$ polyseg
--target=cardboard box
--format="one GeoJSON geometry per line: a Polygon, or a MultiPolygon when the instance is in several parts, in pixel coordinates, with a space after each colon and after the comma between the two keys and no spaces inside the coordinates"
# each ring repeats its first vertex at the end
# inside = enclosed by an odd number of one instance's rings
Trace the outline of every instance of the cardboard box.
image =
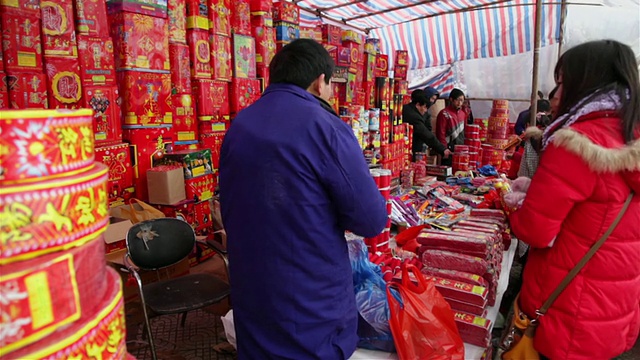
{"type": "Polygon", "coordinates": [[[214,80],[231,82],[233,70],[232,65],[232,55],[231,38],[220,35],[215,35],[212,41],[214,50],[212,54],[212,66],[214,69],[214,74],[213,78],[214,80]]]}
{"type": "Polygon", "coordinates": [[[115,65],[117,70],[132,69],[161,70],[170,70],[168,32],[168,19],[149,16],[144,16],[128,12],[118,12],[110,15],[111,29],[111,34],[115,48],[115,65]]]}
{"type": "Polygon", "coordinates": [[[259,99],[261,95],[260,88],[260,81],[256,79],[234,79],[231,86],[231,113],[236,114],[250,105],[259,99]]]}
{"type": "Polygon", "coordinates": [[[130,220],[116,217],[110,216],[109,223],[103,235],[103,237],[105,244],[105,248],[106,254],[110,254],[126,250],[126,238],[128,231],[133,225],[133,224],[130,220]]]}
{"type": "Polygon", "coordinates": [[[340,46],[342,45],[341,28],[337,26],[329,24],[324,24],[320,26],[322,32],[322,36],[323,42],[331,45],[340,46]]]}
{"type": "Polygon", "coordinates": [[[122,141],[122,131],[121,124],[122,112],[120,106],[120,101],[119,92],[117,86],[83,86],[83,92],[82,103],[84,108],[91,108],[94,112],[94,127],[95,141],[97,146],[102,144],[119,143],[122,141]]]}
{"type": "Polygon", "coordinates": [[[110,15],[120,12],[124,12],[166,19],[167,17],[167,9],[168,5],[166,0],[109,0],[107,3],[107,10],[110,15]]]}
{"type": "Polygon", "coordinates": [[[178,165],[182,167],[184,171],[184,177],[186,181],[201,176],[213,174],[211,155],[211,151],[206,149],[201,150],[195,150],[177,151],[165,154],[163,158],[157,163],[163,165],[178,165]]]}
{"type": "Polygon", "coordinates": [[[231,0],[209,0],[209,14],[210,26],[213,33],[217,35],[222,35],[227,37],[231,37],[231,0]]]}
{"type": "Polygon", "coordinates": [[[233,40],[234,56],[233,54],[234,72],[234,77],[243,79],[254,78],[256,77],[256,63],[255,40],[252,36],[234,35],[233,40]]]}
{"type": "Polygon", "coordinates": [[[106,2],[99,0],[75,0],[75,18],[77,34],[103,38],[109,36],[109,27],[107,17],[106,2]]]}
{"type": "Polygon", "coordinates": [[[41,22],[43,39],[42,40],[43,51],[45,56],[67,57],[77,57],[77,48],[74,17],[73,4],[72,0],[56,0],[54,1],[41,1],[41,22]]]}
{"type": "Polygon", "coordinates": [[[273,12],[274,22],[282,21],[294,24],[299,24],[300,20],[300,9],[297,5],[292,2],[286,1],[279,1],[273,3],[273,12]]]}
{"type": "Polygon", "coordinates": [[[40,25],[40,13],[18,12],[3,9],[1,16],[2,41],[5,70],[9,73],[21,71],[41,72],[43,68],[40,25]]]}
{"type": "Polygon", "coordinates": [[[169,55],[170,54],[172,94],[190,94],[192,86],[190,62],[190,51],[189,46],[182,44],[176,44],[170,43],[169,55]]]}
{"type": "Polygon", "coordinates": [[[173,108],[174,114],[173,133],[174,131],[176,141],[190,141],[197,140],[198,127],[195,112],[193,99],[192,95],[186,94],[173,95],[173,108]]]}
{"type": "Polygon", "coordinates": [[[109,167],[107,188],[108,194],[108,200],[110,204],[130,198],[134,190],[134,173],[132,167],[130,149],[129,144],[123,143],[109,144],[111,145],[96,146],[95,151],[95,160],[109,167]]]}
{"type": "Polygon", "coordinates": [[[7,87],[9,95],[9,100],[10,108],[15,109],[25,109],[29,108],[36,109],[48,109],[47,82],[46,75],[41,73],[15,72],[17,73],[8,73],[5,77],[5,83],[7,87]]]}
{"type": "Polygon", "coordinates": [[[208,31],[200,30],[191,30],[187,30],[187,36],[190,52],[191,73],[191,77],[195,79],[211,79],[212,76],[211,61],[210,36],[208,31]]]}
{"type": "Polygon", "coordinates": [[[198,29],[207,31],[210,29],[209,16],[209,8],[206,0],[186,0],[186,29],[198,29]]]}
{"type": "Polygon", "coordinates": [[[149,202],[153,204],[159,204],[168,205],[178,203],[186,199],[185,188],[185,181],[182,168],[174,166],[158,166],[147,170],[147,182],[149,197],[149,202]]]}
{"type": "Polygon", "coordinates": [[[48,103],[50,109],[57,109],[61,108],[76,109],[82,107],[81,99],[82,95],[82,82],[80,76],[80,68],[78,58],[72,58],[46,57],[46,72],[48,79],[48,103]]]}
{"type": "Polygon", "coordinates": [[[256,53],[255,56],[256,62],[256,66],[262,65],[268,67],[272,59],[275,55],[276,51],[276,36],[275,29],[271,27],[263,26],[257,26],[253,28],[253,33],[255,40],[256,53]]]}
{"type": "Polygon", "coordinates": [[[110,37],[94,37],[83,35],[78,35],[78,49],[81,74],[81,78],[84,85],[96,86],[101,85],[115,85],[116,74],[115,73],[114,50],[114,44],[110,37]]]}
{"type": "Polygon", "coordinates": [[[274,23],[274,27],[276,31],[276,42],[285,43],[289,43],[295,40],[300,38],[300,33],[299,24],[291,23],[280,21],[274,23]]]}
{"type": "Polygon", "coordinates": [[[249,0],[234,0],[233,3],[232,19],[231,24],[233,34],[251,36],[251,13],[250,9],[249,0]]]}
{"type": "Polygon", "coordinates": [[[124,115],[123,125],[135,125],[152,126],[172,123],[171,86],[171,77],[169,72],[161,72],[123,71],[117,73],[118,81],[120,88],[123,101],[122,106],[122,110],[124,115]]]}
{"type": "Polygon", "coordinates": [[[186,10],[186,0],[168,0],[168,16],[169,40],[170,44],[186,44],[187,15],[186,10]]]}
{"type": "Polygon", "coordinates": [[[187,199],[192,199],[197,202],[209,200],[213,197],[214,189],[214,178],[213,174],[207,174],[201,176],[195,177],[185,180],[186,190],[186,195],[187,199]]]}

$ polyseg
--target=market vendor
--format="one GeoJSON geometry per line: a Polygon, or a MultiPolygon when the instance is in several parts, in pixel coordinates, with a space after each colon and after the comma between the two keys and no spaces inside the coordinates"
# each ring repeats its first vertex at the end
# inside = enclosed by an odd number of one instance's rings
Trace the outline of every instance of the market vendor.
{"type": "MultiPolygon", "coordinates": [[[[464,111],[463,106],[465,99],[465,94],[458,88],[452,90],[449,96],[450,104],[440,112],[437,118],[436,129],[436,134],[439,141],[446,146],[450,150],[453,152],[455,145],[464,145],[464,127],[468,117],[468,113],[464,111]]],[[[443,163],[450,163],[450,161],[443,161],[443,163]]]]}
{"type": "Polygon", "coordinates": [[[428,87],[425,91],[421,90],[416,90],[411,93],[412,102],[403,106],[402,117],[404,122],[410,124],[413,128],[413,142],[412,147],[413,159],[415,162],[417,153],[422,153],[426,151],[425,146],[427,146],[443,157],[448,158],[451,152],[447,147],[440,142],[432,132],[430,117],[428,113],[429,107],[437,100],[438,94],[436,90],[428,87]]]}
{"type": "Polygon", "coordinates": [[[221,150],[220,187],[222,217],[228,237],[231,289],[239,359],[349,359],[356,349],[358,319],[350,261],[344,233],[348,230],[360,236],[373,237],[380,233],[387,223],[386,205],[370,173],[352,129],[338,117],[327,102],[332,92],[331,79],[334,69],[334,61],[322,45],[310,39],[300,39],[288,44],[277,53],[270,64],[271,83],[259,100],[238,114],[227,133],[221,150]]]}

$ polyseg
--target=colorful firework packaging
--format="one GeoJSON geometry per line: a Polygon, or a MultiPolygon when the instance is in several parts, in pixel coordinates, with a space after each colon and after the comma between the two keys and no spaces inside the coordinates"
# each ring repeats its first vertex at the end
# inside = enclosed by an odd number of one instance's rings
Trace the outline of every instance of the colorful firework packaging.
{"type": "Polygon", "coordinates": [[[115,64],[117,70],[130,69],[161,70],[170,70],[169,55],[168,30],[168,20],[161,18],[126,12],[117,12],[110,15],[111,29],[111,34],[115,47],[115,64]]]}
{"type": "Polygon", "coordinates": [[[209,18],[212,30],[216,35],[220,35],[230,37],[231,35],[231,0],[210,0],[209,14],[209,18]]]}
{"type": "Polygon", "coordinates": [[[169,23],[168,27],[169,35],[169,43],[186,44],[186,31],[187,25],[186,0],[168,0],[168,15],[169,23]]]}
{"type": "Polygon", "coordinates": [[[231,24],[232,30],[234,34],[242,35],[251,36],[251,14],[249,0],[234,0],[233,3],[232,19],[231,24]]]}
{"type": "Polygon", "coordinates": [[[96,144],[103,144],[118,143],[122,141],[122,137],[121,118],[122,114],[120,105],[121,100],[117,86],[83,86],[83,107],[93,109],[93,129],[96,144]]]}
{"type": "Polygon", "coordinates": [[[45,69],[48,79],[48,106],[52,109],[64,108],[73,109],[80,108],[82,105],[80,101],[82,96],[82,82],[80,76],[80,66],[77,58],[45,57],[46,62],[45,69]]]}
{"type": "Polygon", "coordinates": [[[75,10],[76,28],[78,34],[96,37],[105,37],[109,36],[109,28],[107,19],[106,2],[99,0],[75,0],[75,10]]]}
{"type": "Polygon", "coordinates": [[[2,24],[2,41],[5,70],[10,73],[16,71],[41,71],[43,66],[42,57],[41,40],[40,13],[24,12],[16,12],[16,10],[9,10],[3,9],[1,16],[2,24]]]}
{"type": "Polygon", "coordinates": [[[210,27],[209,20],[209,9],[206,0],[186,0],[186,13],[187,17],[186,26],[187,29],[198,29],[208,31],[210,27]]]}
{"type": "Polygon", "coordinates": [[[194,79],[211,79],[212,73],[211,62],[210,36],[208,31],[200,30],[187,30],[187,37],[189,45],[191,68],[191,77],[194,79]]]}
{"type": "Polygon", "coordinates": [[[260,90],[260,81],[256,79],[240,79],[238,78],[233,81],[231,85],[231,113],[236,114],[260,98],[261,95],[260,90]]]}
{"type": "Polygon", "coordinates": [[[9,95],[6,82],[6,75],[2,72],[0,72],[0,109],[9,109],[10,104],[9,101],[9,95]]]}
{"type": "Polygon", "coordinates": [[[57,0],[53,1],[41,1],[41,21],[43,40],[43,51],[45,56],[68,57],[77,57],[77,48],[74,24],[73,2],[70,0],[57,0]]]}
{"type": "Polygon", "coordinates": [[[167,18],[167,0],[109,0],[107,3],[107,10],[109,14],[112,14],[120,12],[125,12],[160,18],[167,18]]]}
{"type": "Polygon", "coordinates": [[[196,117],[192,95],[186,94],[173,95],[173,129],[176,141],[190,141],[197,140],[198,125],[196,121],[196,117]]]}
{"type": "Polygon", "coordinates": [[[190,56],[190,51],[189,46],[182,44],[175,44],[171,43],[170,46],[171,81],[173,94],[178,94],[191,93],[192,82],[191,79],[190,56]]]}
{"type": "Polygon", "coordinates": [[[123,101],[122,108],[125,126],[130,125],[154,126],[172,123],[171,90],[171,75],[167,72],[162,73],[134,71],[117,72],[121,93],[123,101]]]}
{"type": "Polygon", "coordinates": [[[232,62],[232,53],[231,38],[220,35],[216,35],[212,37],[213,48],[211,61],[213,62],[212,66],[214,69],[214,74],[213,79],[220,81],[231,81],[233,73],[232,62]]]}
{"type": "Polygon", "coordinates": [[[41,73],[19,72],[13,73],[8,73],[5,77],[5,81],[9,94],[9,100],[10,108],[17,109],[48,109],[47,82],[46,75],[41,73]]]}
{"type": "Polygon", "coordinates": [[[95,148],[95,156],[96,160],[108,167],[108,181],[107,186],[108,200],[110,204],[124,199],[128,199],[133,193],[133,187],[134,183],[129,144],[121,143],[103,146],[95,148]]]}
{"type": "Polygon", "coordinates": [[[255,55],[257,66],[269,67],[268,66],[276,52],[276,40],[275,31],[272,27],[264,26],[257,26],[253,28],[253,34],[255,39],[256,55],[255,55]]]}
{"type": "Polygon", "coordinates": [[[93,37],[82,35],[78,35],[78,49],[81,73],[80,72],[83,85],[114,85],[116,79],[114,57],[114,46],[111,38],[93,37]]]}
{"type": "Polygon", "coordinates": [[[234,56],[233,54],[234,68],[234,78],[251,79],[256,78],[256,64],[255,41],[253,37],[241,35],[234,35],[233,40],[234,56]]]}

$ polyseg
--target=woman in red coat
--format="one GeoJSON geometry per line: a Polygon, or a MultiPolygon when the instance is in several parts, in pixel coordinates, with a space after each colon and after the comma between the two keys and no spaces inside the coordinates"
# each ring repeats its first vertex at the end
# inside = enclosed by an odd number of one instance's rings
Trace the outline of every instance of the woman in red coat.
{"type": "MultiPolygon", "coordinates": [[[[640,194],[640,83],[638,79],[638,65],[631,49],[620,43],[608,40],[585,43],[566,52],[558,62],[555,73],[561,95],[557,118],[544,132],[542,140],[543,151],[539,166],[532,180],[521,208],[511,215],[511,226],[517,237],[531,246],[519,300],[521,308],[531,319],[563,279],[614,221],[630,193],[640,194]]],[[[636,195],[616,229],[541,319],[534,341],[535,348],[542,356],[553,359],[610,359],[630,349],[638,337],[640,326],[640,195],[636,195]]]]}

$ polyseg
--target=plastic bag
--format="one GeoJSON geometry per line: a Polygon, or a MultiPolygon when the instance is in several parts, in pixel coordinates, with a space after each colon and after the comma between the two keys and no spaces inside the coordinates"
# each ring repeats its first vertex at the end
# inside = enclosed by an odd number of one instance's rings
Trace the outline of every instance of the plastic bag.
{"type": "Polygon", "coordinates": [[[436,289],[433,282],[426,280],[417,267],[410,265],[402,267],[402,284],[390,284],[388,288],[388,297],[391,313],[390,324],[398,354],[400,359],[464,359],[464,346],[455,323],[454,316],[448,303],[436,289]],[[402,300],[401,304],[391,292],[392,289],[397,289],[402,300]],[[416,285],[412,280],[418,281],[416,285]],[[410,272],[413,276],[410,279],[410,272]]]}
{"type": "Polygon", "coordinates": [[[233,310],[229,310],[229,311],[225,316],[221,317],[221,321],[223,325],[225,336],[227,340],[233,347],[237,349],[235,330],[234,323],[233,314],[233,310]]]}
{"type": "Polygon", "coordinates": [[[362,240],[348,241],[349,252],[353,273],[354,289],[358,314],[358,331],[359,340],[358,347],[368,349],[395,352],[394,342],[389,325],[390,314],[386,291],[386,285],[379,267],[369,261],[367,247],[362,240]]]}

